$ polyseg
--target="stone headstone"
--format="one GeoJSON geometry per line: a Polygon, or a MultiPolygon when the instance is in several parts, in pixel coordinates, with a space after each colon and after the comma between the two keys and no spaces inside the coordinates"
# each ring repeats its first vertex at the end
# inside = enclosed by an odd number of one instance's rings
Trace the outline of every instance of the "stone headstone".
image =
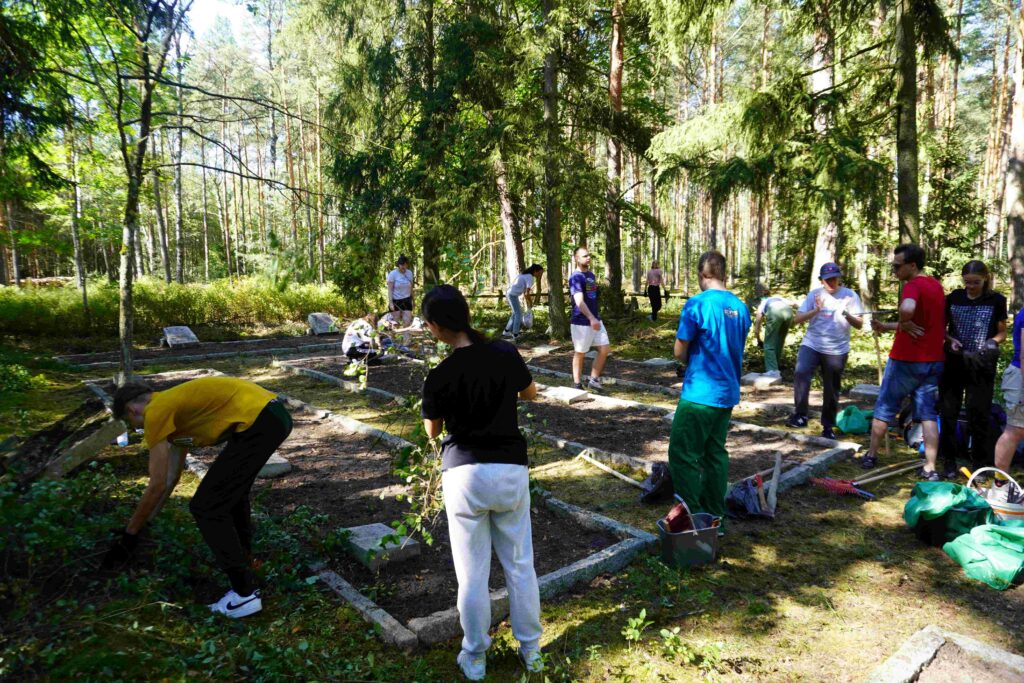
{"type": "Polygon", "coordinates": [[[675,361],[671,359],[661,358],[651,358],[644,361],[643,360],[643,364],[656,367],[660,367],[671,366],[675,364],[675,361]]]}
{"type": "Polygon", "coordinates": [[[381,539],[387,536],[395,534],[394,529],[382,523],[375,523],[346,529],[350,534],[346,540],[347,547],[357,560],[373,571],[384,565],[420,555],[421,548],[419,542],[400,535],[398,544],[390,542],[382,549],[380,543],[381,539]]]}
{"type": "Polygon", "coordinates": [[[768,376],[758,373],[747,373],[741,377],[741,385],[752,386],[756,389],[767,389],[773,385],[781,382],[781,378],[777,377],[768,376]]]}
{"type": "Polygon", "coordinates": [[[258,474],[258,478],[274,478],[282,476],[291,471],[292,467],[288,460],[274,452],[258,474]]]}
{"type": "Polygon", "coordinates": [[[564,402],[568,404],[576,403],[580,401],[585,400],[589,397],[589,393],[584,390],[575,389],[570,387],[549,387],[543,392],[543,395],[554,400],[564,402]]]}
{"type": "Polygon", "coordinates": [[[540,345],[532,348],[532,350],[535,355],[539,355],[548,354],[556,350],[561,347],[555,345],[540,345]]]}
{"type": "Polygon", "coordinates": [[[868,402],[872,403],[876,401],[879,395],[880,389],[879,385],[867,384],[856,384],[850,391],[850,399],[856,401],[868,402]]]}
{"type": "Polygon", "coordinates": [[[338,328],[335,319],[330,314],[319,312],[308,315],[308,322],[310,331],[312,335],[334,334],[338,332],[338,328]]]}
{"type": "Polygon", "coordinates": [[[172,326],[163,328],[163,341],[169,348],[180,348],[198,345],[200,341],[188,326],[172,326]]]}
{"type": "Polygon", "coordinates": [[[597,351],[591,350],[593,351],[586,352],[585,357],[589,359],[596,359],[597,355],[597,351]]]}

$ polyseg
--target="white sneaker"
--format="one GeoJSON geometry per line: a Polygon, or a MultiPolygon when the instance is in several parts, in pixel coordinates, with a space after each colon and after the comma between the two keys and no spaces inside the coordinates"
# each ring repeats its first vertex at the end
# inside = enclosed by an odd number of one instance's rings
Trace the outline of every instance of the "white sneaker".
{"type": "Polygon", "coordinates": [[[467,679],[473,681],[483,680],[486,675],[486,659],[484,655],[473,655],[468,652],[463,650],[459,654],[457,658],[457,662],[462,672],[467,679]]]}
{"type": "Polygon", "coordinates": [[[543,671],[544,667],[543,658],[540,649],[527,649],[520,646],[518,653],[521,661],[528,672],[535,673],[543,671]]]}
{"type": "Polygon", "coordinates": [[[252,595],[245,597],[238,595],[232,588],[217,602],[209,605],[210,610],[215,613],[219,613],[232,618],[240,618],[254,614],[262,610],[262,605],[259,590],[255,590],[252,595]]]}

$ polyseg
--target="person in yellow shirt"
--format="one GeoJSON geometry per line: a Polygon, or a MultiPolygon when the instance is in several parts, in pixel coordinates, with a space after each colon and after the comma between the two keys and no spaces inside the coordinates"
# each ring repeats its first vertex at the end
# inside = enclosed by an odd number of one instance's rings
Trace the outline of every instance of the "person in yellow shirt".
{"type": "Polygon", "coordinates": [[[231,377],[207,377],[188,381],[164,391],[156,391],[143,382],[128,382],[114,393],[113,414],[135,428],[143,428],[145,441],[149,449],[149,482],[132,516],[103,561],[105,569],[122,565],[131,558],[141,528],[155,516],[177,484],[189,448],[226,444],[203,478],[189,506],[201,534],[229,578],[231,589],[217,602],[210,605],[211,611],[235,618],[247,616],[263,609],[251,570],[251,546],[250,491],[261,468],[292,431],[292,418],[276,395],[251,382],[231,377]]]}

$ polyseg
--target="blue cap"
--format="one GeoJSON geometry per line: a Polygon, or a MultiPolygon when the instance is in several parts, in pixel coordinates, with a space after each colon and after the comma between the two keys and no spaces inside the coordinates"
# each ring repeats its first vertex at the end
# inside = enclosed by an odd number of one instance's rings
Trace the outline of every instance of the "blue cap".
{"type": "Polygon", "coordinates": [[[842,272],[839,266],[833,262],[829,262],[822,265],[819,271],[819,278],[823,280],[841,276],[842,272]]]}

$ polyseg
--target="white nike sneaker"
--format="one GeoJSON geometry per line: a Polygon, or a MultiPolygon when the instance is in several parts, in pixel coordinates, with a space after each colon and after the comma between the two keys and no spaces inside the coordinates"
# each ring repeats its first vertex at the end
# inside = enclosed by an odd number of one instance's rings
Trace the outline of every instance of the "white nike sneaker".
{"type": "Polygon", "coordinates": [[[255,590],[252,595],[246,597],[240,596],[232,589],[227,592],[218,602],[209,605],[210,610],[215,613],[219,613],[232,618],[240,618],[254,614],[262,610],[262,604],[259,590],[255,590]]]}

